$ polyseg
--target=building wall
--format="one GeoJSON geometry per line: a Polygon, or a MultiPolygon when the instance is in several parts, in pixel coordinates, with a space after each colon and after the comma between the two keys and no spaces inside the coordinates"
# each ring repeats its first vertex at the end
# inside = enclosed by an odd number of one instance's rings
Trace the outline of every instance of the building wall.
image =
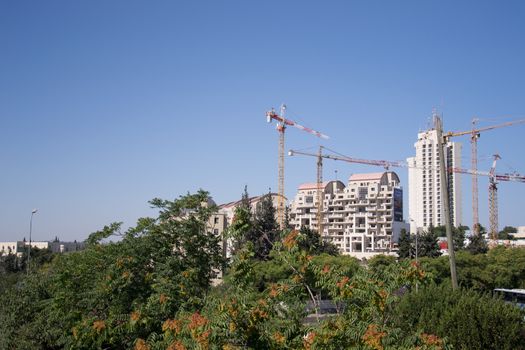
{"type": "MultiPolygon", "coordinates": [[[[323,211],[322,234],[324,240],[329,241],[336,245],[343,254],[358,255],[364,255],[361,253],[381,253],[390,252],[395,246],[397,242],[394,238],[399,236],[399,231],[403,228],[407,228],[406,224],[402,225],[394,224],[394,219],[403,220],[402,189],[397,175],[393,172],[384,172],[369,174],[357,174],[351,176],[346,187],[341,181],[331,181],[323,184],[323,211]]],[[[317,187],[313,184],[305,184],[300,186],[291,206],[291,223],[297,230],[306,225],[314,230],[318,230],[317,215],[317,187]]]]}
{"type": "MultiPolygon", "coordinates": [[[[437,131],[432,129],[418,134],[418,139],[415,143],[416,155],[407,159],[409,167],[408,173],[409,189],[409,218],[411,226],[411,232],[428,229],[431,225],[436,226],[444,225],[444,209],[441,194],[439,167],[439,158],[437,144],[437,131]]],[[[451,173],[448,178],[451,223],[454,227],[462,224],[462,201],[461,174],[451,173]]],[[[444,151],[446,167],[461,167],[461,144],[456,142],[447,142],[444,151]]]]}

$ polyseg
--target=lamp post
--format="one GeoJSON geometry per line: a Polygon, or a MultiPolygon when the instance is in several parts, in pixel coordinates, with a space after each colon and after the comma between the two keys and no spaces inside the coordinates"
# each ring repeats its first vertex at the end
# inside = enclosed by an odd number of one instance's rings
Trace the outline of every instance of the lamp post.
{"type": "MultiPolygon", "coordinates": [[[[420,270],[419,269],[418,258],[418,239],[419,231],[416,225],[415,232],[415,253],[416,269],[420,270]]],[[[418,282],[416,279],[416,294],[418,291],[418,282]]],[[[412,219],[410,219],[410,222],[412,223],[416,222],[412,219]]]]}
{"type": "Polygon", "coordinates": [[[417,228],[416,227],[415,243],[415,255],[416,265],[418,262],[418,236],[419,236],[417,228]]]}
{"type": "MultiPolygon", "coordinates": [[[[415,254],[416,264],[418,261],[418,229],[416,225],[415,230],[415,254]]],[[[411,224],[410,226],[410,230],[412,230],[412,223],[416,223],[415,222],[414,220],[410,218],[409,220],[411,224]]]]}
{"type": "Polygon", "coordinates": [[[28,275],[30,271],[30,260],[31,250],[32,232],[32,222],[34,214],[37,213],[38,209],[33,209],[31,213],[30,223],[29,238],[28,258],[27,261],[27,271],[28,275]]]}

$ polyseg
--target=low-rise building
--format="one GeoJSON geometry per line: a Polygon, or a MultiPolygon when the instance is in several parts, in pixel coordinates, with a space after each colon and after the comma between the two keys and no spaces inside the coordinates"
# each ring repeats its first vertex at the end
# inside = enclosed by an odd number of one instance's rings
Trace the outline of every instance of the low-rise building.
{"type": "MultiPolygon", "coordinates": [[[[63,253],[82,250],[86,245],[82,242],[63,242],[57,240],[53,241],[31,241],[31,249],[48,249],[54,253],[63,253]]],[[[25,252],[27,252],[29,244],[29,241],[16,241],[12,242],[0,242],[0,255],[4,255],[13,254],[20,256],[25,252]]]]}
{"type": "Polygon", "coordinates": [[[0,256],[5,255],[13,254],[17,255],[21,255],[24,251],[25,247],[25,245],[24,241],[12,241],[10,242],[0,242],[0,256]]]}

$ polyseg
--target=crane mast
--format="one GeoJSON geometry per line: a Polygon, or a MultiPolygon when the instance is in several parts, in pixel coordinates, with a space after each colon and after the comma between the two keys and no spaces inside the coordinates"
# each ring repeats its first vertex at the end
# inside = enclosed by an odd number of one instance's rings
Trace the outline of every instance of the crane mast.
{"type": "Polygon", "coordinates": [[[494,177],[496,165],[497,160],[502,158],[497,154],[492,157],[494,157],[493,164],[490,170],[489,181],[489,207],[490,237],[495,241],[493,242],[497,241],[498,235],[498,209],[497,184],[495,176],[494,177]]]}
{"type": "Polygon", "coordinates": [[[475,117],[472,121],[471,146],[471,168],[474,172],[472,175],[472,205],[473,227],[474,232],[477,236],[479,233],[479,214],[478,197],[479,199],[478,190],[478,178],[476,173],[477,171],[477,140],[480,136],[479,132],[475,132],[475,124],[477,120],[475,117]]]}
{"type": "MultiPolygon", "coordinates": [[[[284,158],[285,140],[285,133],[286,127],[284,122],[279,122],[277,125],[277,129],[279,133],[278,164],[278,184],[277,215],[277,220],[280,227],[282,230],[284,227],[285,200],[284,175],[284,168],[285,162],[284,158]]],[[[281,107],[281,116],[284,118],[286,107],[284,104],[281,107]]]]}
{"type": "Polygon", "coordinates": [[[318,233],[320,242],[322,242],[322,237],[324,220],[323,215],[323,190],[322,186],[323,182],[323,171],[322,150],[323,146],[320,146],[319,148],[317,160],[317,213],[318,233]]]}
{"type": "Polygon", "coordinates": [[[291,120],[285,118],[286,105],[282,104],[280,110],[280,115],[277,114],[273,108],[266,113],[267,121],[270,124],[274,119],[277,123],[276,128],[279,134],[278,153],[278,187],[277,210],[277,222],[280,228],[284,229],[285,203],[285,171],[284,173],[285,166],[284,151],[285,143],[285,131],[288,125],[299,129],[321,138],[328,139],[328,136],[309,128],[303,126],[291,120]]]}
{"type": "Polygon", "coordinates": [[[447,142],[450,137],[470,135],[471,139],[471,155],[472,185],[472,206],[473,228],[475,234],[479,234],[479,227],[478,190],[477,157],[477,143],[481,132],[514,125],[525,123],[525,119],[516,120],[486,127],[476,129],[476,123],[480,120],[476,118],[473,118],[472,123],[472,130],[459,132],[448,132],[443,135],[445,143],[447,142]]]}

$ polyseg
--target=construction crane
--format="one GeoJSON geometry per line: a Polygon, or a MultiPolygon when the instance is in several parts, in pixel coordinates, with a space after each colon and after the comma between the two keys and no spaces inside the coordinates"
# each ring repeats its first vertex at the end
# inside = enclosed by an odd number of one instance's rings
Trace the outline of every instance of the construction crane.
{"type": "Polygon", "coordinates": [[[276,129],[279,133],[278,162],[278,188],[277,211],[277,220],[281,229],[284,228],[285,196],[284,183],[284,159],[285,131],[288,125],[299,129],[321,138],[328,139],[329,137],[319,132],[301,125],[292,120],[286,119],[285,116],[286,106],[283,104],[280,109],[280,115],[277,114],[273,108],[266,113],[267,121],[270,124],[274,119],[277,123],[276,129]]]}
{"type": "Polygon", "coordinates": [[[472,129],[467,131],[457,132],[448,132],[443,135],[445,143],[448,142],[449,138],[459,136],[470,135],[471,149],[471,170],[473,171],[472,176],[472,207],[473,227],[474,233],[479,234],[479,221],[478,198],[478,180],[476,172],[477,170],[477,143],[481,132],[514,125],[525,123],[525,119],[522,119],[476,129],[476,123],[480,120],[475,117],[472,121],[472,129]]]}
{"type": "MultiPolygon", "coordinates": [[[[495,172],[496,164],[497,160],[502,158],[496,154],[494,157],[493,164],[490,171],[480,171],[472,169],[466,169],[454,167],[447,168],[449,172],[489,177],[489,207],[490,233],[493,238],[498,236],[498,214],[497,191],[497,183],[500,181],[520,182],[525,183],[525,176],[516,173],[508,174],[499,174],[495,172]]],[[[302,155],[328,159],[339,161],[377,166],[387,169],[394,167],[401,168],[422,168],[420,167],[413,167],[404,162],[381,160],[373,160],[349,157],[330,150],[332,152],[337,153],[337,155],[325,154],[320,153],[316,154],[295,150],[290,150],[288,155],[302,155]]],[[[328,150],[328,148],[322,147],[328,150]]],[[[318,166],[318,172],[320,171],[318,166]]]]}
{"type": "Polygon", "coordinates": [[[323,146],[320,146],[319,148],[317,160],[317,213],[318,233],[320,242],[322,242],[323,222],[324,218],[323,217],[323,201],[324,199],[322,186],[323,180],[323,169],[322,152],[323,146]]]}
{"type": "Polygon", "coordinates": [[[489,218],[490,228],[489,233],[493,240],[496,241],[498,236],[498,213],[497,190],[497,183],[494,176],[497,160],[502,158],[498,154],[494,154],[493,164],[490,170],[489,183],[488,194],[489,192],[489,218]]]}
{"type": "MultiPolygon", "coordinates": [[[[362,164],[378,166],[384,167],[386,169],[393,167],[402,167],[409,168],[408,164],[403,162],[399,162],[383,160],[373,160],[357,158],[350,157],[339,154],[338,155],[324,154],[317,154],[296,150],[291,150],[287,153],[291,156],[298,155],[312,156],[319,157],[327,159],[343,161],[362,164]]],[[[330,150],[332,153],[338,153],[334,151],[330,150]]],[[[322,148],[329,150],[328,148],[324,147],[322,148]]]]}

